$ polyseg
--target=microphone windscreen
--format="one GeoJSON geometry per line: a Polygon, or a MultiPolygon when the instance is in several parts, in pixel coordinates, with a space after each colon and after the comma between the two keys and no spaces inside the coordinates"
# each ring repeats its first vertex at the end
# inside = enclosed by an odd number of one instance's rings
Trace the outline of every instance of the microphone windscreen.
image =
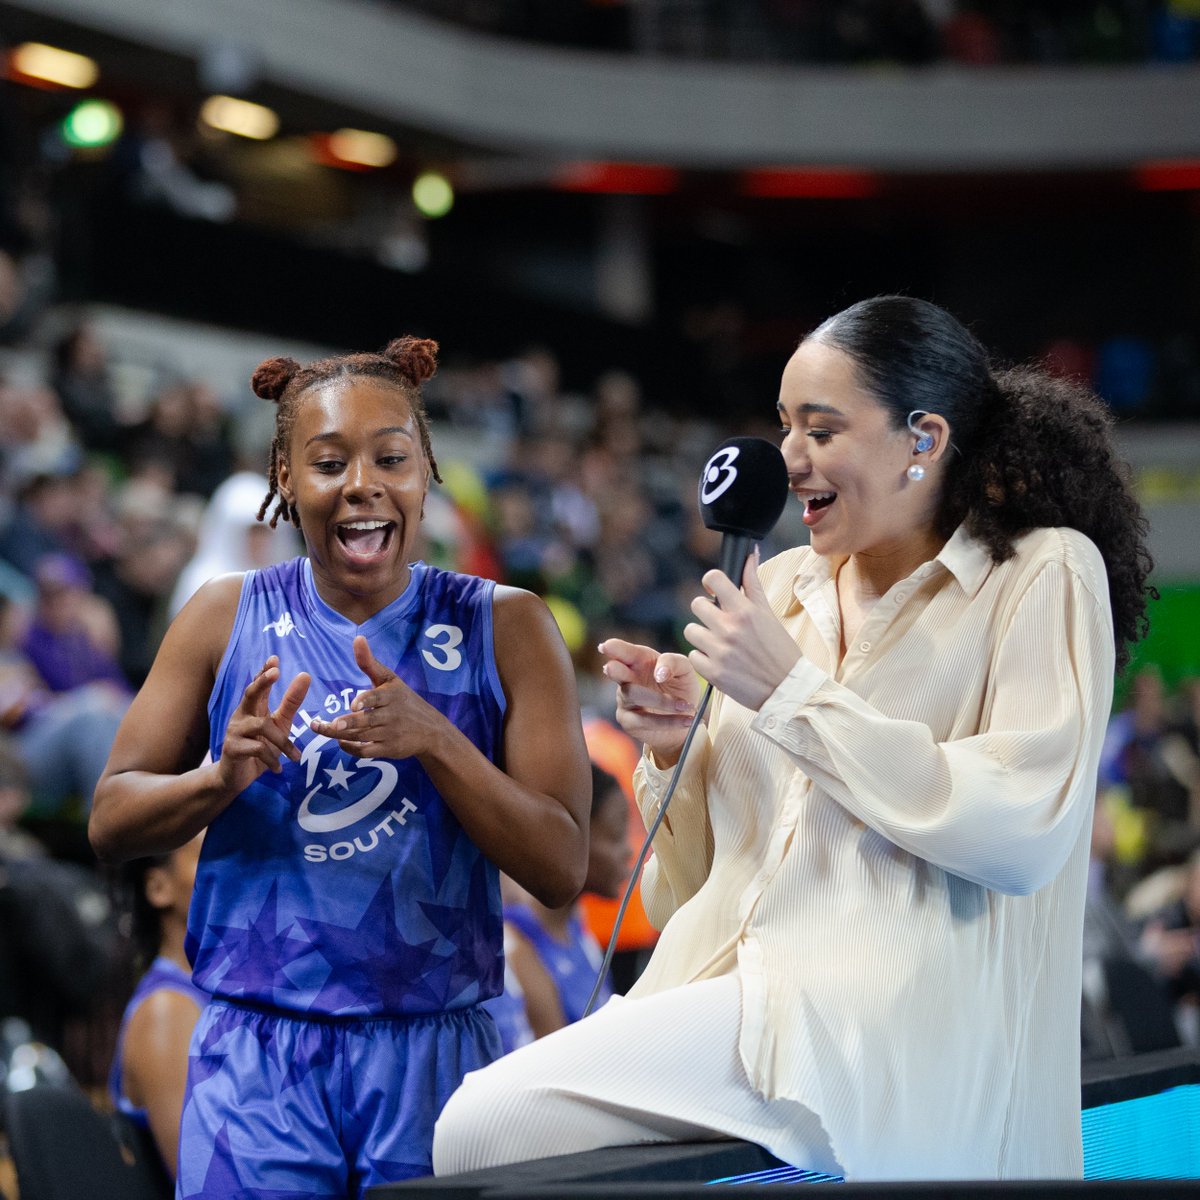
{"type": "Polygon", "coordinates": [[[759,541],[770,532],[783,512],[788,496],[788,474],[781,452],[775,444],[763,438],[735,437],[723,443],[715,450],[702,471],[698,491],[700,512],[706,528],[759,541]]]}

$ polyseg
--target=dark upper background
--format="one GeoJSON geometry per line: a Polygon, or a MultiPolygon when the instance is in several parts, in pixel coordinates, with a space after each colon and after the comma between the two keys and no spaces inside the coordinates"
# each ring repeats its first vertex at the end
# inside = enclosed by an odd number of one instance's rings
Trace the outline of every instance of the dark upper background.
{"type": "MultiPolygon", "coordinates": [[[[435,334],[452,358],[503,354],[533,341],[555,347],[567,385],[585,389],[597,372],[617,363],[642,378],[651,405],[731,416],[770,402],[782,363],[800,335],[822,317],[861,296],[896,289],[950,306],[1005,358],[1051,355],[1067,369],[1087,372],[1123,415],[1146,420],[1200,416],[1200,353],[1197,343],[1199,177],[1186,160],[1158,181],[1138,174],[1138,163],[929,172],[894,161],[886,169],[822,175],[822,163],[796,162],[779,197],[760,197],[744,164],[580,164],[514,155],[512,150],[330,101],[270,73],[242,67],[244,95],[273,105],[283,121],[278,137],[262,143],[197,134],[196,113],[214,77],[238,78],[239,69],[62,19],[71,4],[0,4],[0,36],[7,45],[34,38],[89,53],[102,67],[94,93],[113,100],[125,114],[125,134],[107,153],[68,154],[54,136],[55,124],[80,95],[0,83],[6,216],[2,245],[19,252],[39,243],[54,257],[56,301],[110,302],[336,345],[371,345],[407,329],[435,334]],[[315,161],[310,133],[342,125],[387,131],[399,145],[397,161],[383,170],[349,173],[315,161]],[[224,185],[233,201],[220,220],[207,219],[146,186],[145,147],[164,141],[197,183],[224,185]],[[419,218],[407,198],[411,179],[432,163],[459,185],[453,211],[436,221],[419,218]]],[[[484,36],[697,67],[835,72],[848,79],[956,68],[978,77],[1020,66],[1078,76],[1091,70],[1193,71],[1200,48],[1200,7],[1185,0],[1052,3],[752,0],[741,3],[606,0],[397,0],[370,7],[420,13],[484,36]]]]}

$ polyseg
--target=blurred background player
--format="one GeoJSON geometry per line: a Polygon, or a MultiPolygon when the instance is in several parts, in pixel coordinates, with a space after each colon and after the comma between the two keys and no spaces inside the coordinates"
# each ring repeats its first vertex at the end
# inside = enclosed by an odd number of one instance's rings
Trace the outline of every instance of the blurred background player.
{"type": "MultiPolygon", "coordinates": [[[[548,907],[506,878],[501,880],[504,903],[505,992],[487,1004],[500,1030],[505,1052],[582,1018],[592,994],[605,952],[582,919],[582,898],[565,906],[548,907]]],[[[588,867],[583,893],[619,902],[628,878],[633,853],[627,840],[628,816],[624,791],[615,778],[593,764],[588,867]]],[[[596,1005],[603,1004],[612,994],[611,980],[606,978],[598,993],[596,1005]]]]}
{"type": "Polygon", "coordinates": [[[189,1045],[197,1020],[209,997],[191,982],[191,967],[184,950],[187,917],[203,835],[199,835],[178,849],[163,855],[137,859],[123,865],[121,874],[130,907],[132,937],[142,972],[123,1015],[117,1039],[109,1085],[109,1097],[115,1108],[149,1133],[170,1179],[175,1179],[180,1123],[187,1073],[189,1045]]]}

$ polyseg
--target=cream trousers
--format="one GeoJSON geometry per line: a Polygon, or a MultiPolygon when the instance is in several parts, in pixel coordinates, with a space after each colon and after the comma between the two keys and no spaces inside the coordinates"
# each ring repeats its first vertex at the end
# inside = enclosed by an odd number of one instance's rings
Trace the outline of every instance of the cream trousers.
{"type": "Polygon", "coordinates": [[[616,1145],[734,1137],[758,1143],[791,1165],[840,1174],[819,1119],[806,1107],[790,1100],[764,1098],[750,1084],[738,1047],[741,1018],[741,988],[736,976],[730,975],[686,985],[638,999],[615,998],[590,1017],[521,1048],[481,1070],[470,1073],[449,1100],[434,1129],[433,1160],[435,1175],[445,1175],[616,1145]]]}

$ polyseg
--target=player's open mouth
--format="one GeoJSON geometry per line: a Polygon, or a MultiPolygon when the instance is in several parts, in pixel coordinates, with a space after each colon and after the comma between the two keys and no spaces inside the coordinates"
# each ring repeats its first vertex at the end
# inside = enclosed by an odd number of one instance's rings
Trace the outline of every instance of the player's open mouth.
{"type": "Polygon", "coordinates": [[[336,528],[337,536],[351,558],[367,560],[381,555],[388,549],[395,527],[393,522],[380,520],[368,519],[342,523],[336,528]]]}

